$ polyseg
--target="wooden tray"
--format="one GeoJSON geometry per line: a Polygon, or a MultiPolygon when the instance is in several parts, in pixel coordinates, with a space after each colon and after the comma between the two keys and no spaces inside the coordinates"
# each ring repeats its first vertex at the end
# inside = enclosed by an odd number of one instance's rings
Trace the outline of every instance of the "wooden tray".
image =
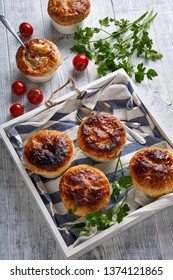
{"type": "MultiPolygon", "coordinates": [[[[125,217],[121,223],[113,225],[113,226],[101,232],[96,235],[73,248],[66,245],[64,240],[47,209],[40,196],[24,166],[21,160],[17,154],[8,136],[9,129],[13,127],[26,121],[32,117],[40,114],[47,111],[49,109],[44,105],[38,108],[27,113],[17,118],[5,123],[0,126],[0,132],[2,139],[14,162],[16,166],[20,172],[29,190],[33,196],[44,217],[52,232],[56,240],[60,246],[66,258],[71,259],[75,259],[111,238],[137,223],[138,222],[143,220],[155,213],[173,204],[173,194],[166,195],[160,198],[149,204],[144,206],[125,217]]],[[[124,71],[119,70],[93,82],[79,89],[82,90],[94,87],[98,87],[108,83],[112,78],[119,74],[126,75],[135,90],[136,95],[138,90],[124,71]]],[[[64,98],[69,99],[77,97],[77,93],[73,91],[55,100],[58,102],[64,99],[64,98]]],[[[162,135],[163,139],[165,139],[171,144],[171,140],[167,137],[162,129],[154,119],[155,124],[162,135]]],[[[150,115],[151,119],[153,117],[150,115]]]]}

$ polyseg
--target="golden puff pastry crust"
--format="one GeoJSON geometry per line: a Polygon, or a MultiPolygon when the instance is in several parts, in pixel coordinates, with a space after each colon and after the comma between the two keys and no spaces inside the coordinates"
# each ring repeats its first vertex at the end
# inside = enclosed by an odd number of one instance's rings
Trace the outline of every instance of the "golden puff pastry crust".
{"type": "Polygon", "coordinates": [[[35,77],[43,77],[51,74],[56,71],[59,66],[60,66],[62,62],[62,58],[60,53],[56,45],[52,42],[46,39],[32,39],[25,42],[24,43],[28,50],[28,54],[27,54],[22,46],[17,50],[16,57],[16,61],[18,69],[25,75],[27,75],[35,77]]]}
{"type": "Polygon", "coordinates": [[[90,1],[88,0],[49,0],[48,5],[48,13],[51,18],[56,22],[61,25],[66,26],[75,24],[80,22],[85,19],[88,15],[90,11],[90,1]]]}
{"type": "Polygon", "coordinates": [[[173,192],[173,153],[167,149],[155,147],[150,147],[148,148],[144,148],[135,153],[131,159],[129,163],[129,173],[132,177],[133,182],[135,187],[150,197],[155,198],[159,197],[168,193],[173,192]]]}
{"type": "Polygon", "coordinates": [[[73,142],[71,138],[66,134],[62,132],[54,130],[42,130],[31,136],[24,147],[23,154],[23,160],[27,169],[31,172],[41,175],[45,177],[52,178],[61,175],[70,165],[73,158],[75,154],[75,150],[73,142]]]}
{"type": "Polygon", "coordinates": [[[59,186],[59,189],[62,201],[67,210],[73,211],[77,202],[77,210],[75,211],[75,215],[80,216],[84,216],[94,211],[99,211],[104,209],[108,203],[110,198],[110,184],[107,178],[104,173],[97,168],[86,164],[71,167],[62,175],[59,186]]]}
{"type": "Polygon", "coordinates": [[[110,114],[94,114],[85,119],[80,125],[78,130],[77,137],[77,142],[80,149],[88,156],[97,161],[107,161],[115,159],[122,150],[126,142],[126,134],[125,129],[123,125],[119,119],[114,116],[110,114]]]}

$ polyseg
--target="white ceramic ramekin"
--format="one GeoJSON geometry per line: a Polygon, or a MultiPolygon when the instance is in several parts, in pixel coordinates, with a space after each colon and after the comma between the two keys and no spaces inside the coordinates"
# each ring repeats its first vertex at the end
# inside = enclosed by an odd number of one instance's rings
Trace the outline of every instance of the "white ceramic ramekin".
{"type": "Polygon", "coordinates": [[[74,33],[76,32],[78,28],[82,27],[83,23],[83,21],[80,22],[72,25],[64,26],[59,24],[52,19],[51,20],[52,24],[55,29],[59,32],[63,34],[69,34],[69,35],[74,33]]]}

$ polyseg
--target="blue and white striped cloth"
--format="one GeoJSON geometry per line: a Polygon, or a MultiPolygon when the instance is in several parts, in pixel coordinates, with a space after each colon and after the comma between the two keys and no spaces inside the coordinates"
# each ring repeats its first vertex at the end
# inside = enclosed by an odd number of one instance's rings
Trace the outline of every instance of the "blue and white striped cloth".
{"type": "MultiPolygon", "coordinates": [[[[164,147],[168,147],[167,142],[163,139],[141,103],[133,87],[133,84],[130,79],[125,73],[116,71],[115,74],[115,78],[113,83],[95,96],[92,96],[87,99],[92,104],[98,100],[103,100],[109,103],[112,107],[115,115],[121,120],[137,121],[141,123],[141,127],[137,131],[146,138],[146,145],[143,146],[130,138],[128,138],[125,146],[122,152],[121,158],[124,168],[126,174],[128,174],[128,163],[133,154],[138,150],[146,146],[157,145],[164,147]],[[130,110],[127,109],[127,103],[131,96],[133,97],[134,107],[130,110]]],[[[87,164],[94,165],[104,172],[111,183],[112,181],[116,164],[116,160],[104,163],[99,163],[85,156],[82,151],[78,148],[76,140],[78,127],[80,123],[76,116],[77,109],[85,102],[81,99],[69,99],[64,103],[48,109],[29,119],[24,123],[20,123],[11,128],[7,133],[10,140],[19,157],[22,159],[22,153],[23,147],[28,139],[36,132],[43,129],[53,129],[65,132],[73,139],[76,150],[76,155],[73,160],[72,165],[87,164]]],[[[81,242],[75,230],[75,226],[79,227],[83,220],[83,218],[75,219],[77,218],[68,213],[63,204],[59,192],[59,177],[52,179],[44,178],[36,174],[29,174],[44,203],[68,246],[74,246],[80,242],[81,242]]],[[[140,205],[144,205],[150,202],[146,197],[139,196],[138,195],[135,202],[134,194],[133,189],[128,198],[128,201],[131,211],[135,211],[140,205]]],[[[114,202],[110,201],[108,207],[111,207],[114,202]]],[[[90,235],[96,234],[96,229],[90,235]]],[[[81,240],[85,240],[84,236],[81,240]]]]}

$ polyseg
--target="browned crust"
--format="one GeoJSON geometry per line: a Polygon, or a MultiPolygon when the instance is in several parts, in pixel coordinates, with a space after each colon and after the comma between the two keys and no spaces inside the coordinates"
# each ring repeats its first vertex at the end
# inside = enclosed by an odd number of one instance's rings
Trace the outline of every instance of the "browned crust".
{"type": "Polygon", "coordinates": [[[61,25],[66,26],[75,24],[80,22],[85,19],[88,15],[90,11],[90,1],[88,0],[49,0],[48,5],[48,13],[51,18],[56,22],[61,25]]]}
{"type": "Polygon", "coordinates": [[[102,171],[94,167],[85,164],[76,166],[70,167],[62,176],[59,187],[61,197],[64,204],[67,210],[74,210],[75,203],[77,203],[77,210],[75,211],[75,215],[80,216],[84,216],[89,213],[96,211],[103,210],[109,201],[110,195],[110,184],[107,178],[102,171]]]}
{"type": "Polygon", "coordinates": [[[148,147],[150,148],[145,148],[138,151],[134,155],[130,161],[129,166],[129,172],[132,177],[135,187],[147,195],[151,197],[156,198],[173,191],[173,153],[168,150],[163,148],[153,147],[148,147]]]}
{"type": "Polygon", "coordinates": [[[41,62],[34,66],[27,60],[26,53],[23,47],[21,45],[17,51],[16,56],[16,60],[17,66],[21,72],[25,75],[28,75],[36,77],[43,77],[51,74],[60,66],[62,62],[62,58],[60,53],[56,45],[52,42],[46,39],[32,39],[25,42],[24,43],[26,46],[29,52],[32,52],[32,47],[34,43],[39,44],[46,45],[49,47],[49,51],[45,54],[44,53],[43,57],[46,58],[39,61],[41,62]]]}
{"type": "Polygon", "coordinates": [[[96,160],[100,161],[109,160],[115,159],[117,155],[121,152],[125,144],[126,140],[126,133],[123,125],[118,118],[112,115],[108,114],[97,114],[90,116],[83,121],[80,125],[78,131],[77,138],[77,142],[80,149],[89,156],[96,160]]]}
{"type": "Polygon", "coordinates": [[[35,134],[29,139],[24,147],[23,154],[23,159],[28,170],[46,177],[54,177],[59,176],[63,172],[70,166],[72,159],[75,154],[75,150],[72,139],[65,133],[54,130],[41,130],[35,134]]]}

